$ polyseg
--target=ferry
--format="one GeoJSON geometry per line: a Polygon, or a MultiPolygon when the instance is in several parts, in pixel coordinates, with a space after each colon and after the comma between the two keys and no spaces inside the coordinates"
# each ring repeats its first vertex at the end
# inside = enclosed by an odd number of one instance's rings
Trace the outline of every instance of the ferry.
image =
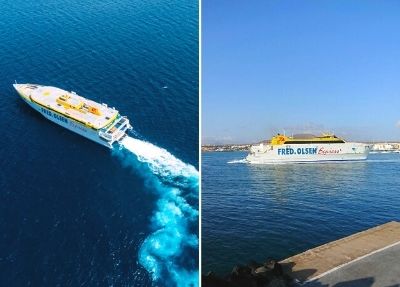
{"type": "Polygon", "coordinates": [[[261,143],[250,147],[250,152],[246,159],[248,163],[257,164],[263,164],[289,162],[308,162],[331,161],[351,161],[364,160],[367,158],[370,148],[367,144],[352,142],[346,142],[342,139],[332,134],[324,134],[320,136],[309,135],[305,136],[289,136],[278,134],[271,139],[269,144],[261,143]]]}
{"type": "Polygon", "coordinates": [[[111,149],[114,143],[119,142],[126,136],[126,132],[132,128],[127,117],[121,116],[115,108],[108,107],[107,104],[101,104],[78,95],[74,91],[69,92],[56,87],[31,84],[21,84],[15,83],[13,86],[24,101],[34,109],[40,113],[49,120],[59,125],[111,149]]]}

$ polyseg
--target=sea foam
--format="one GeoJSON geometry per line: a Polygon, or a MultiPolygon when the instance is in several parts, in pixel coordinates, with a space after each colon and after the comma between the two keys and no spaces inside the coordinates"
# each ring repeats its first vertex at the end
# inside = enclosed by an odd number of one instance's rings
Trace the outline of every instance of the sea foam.
{"type": "Polygon", "coordinates": [[[151,275],[154,282],[168,286],[198,286],[198,238],[195,231],[198,219],[198,210],[189,203],[190,199],[197,202],[199,178],[198,172],[194,167],[183,162],[167,151],[148,142],[127,136],[122,141],[119,148],[114,148],[113,153],[121,160],[124,165],[132,168],[146,179],[146,187],[158,197],[150,224],[151,234],[143,241],[139,253],[139,262],[151,275]]]}

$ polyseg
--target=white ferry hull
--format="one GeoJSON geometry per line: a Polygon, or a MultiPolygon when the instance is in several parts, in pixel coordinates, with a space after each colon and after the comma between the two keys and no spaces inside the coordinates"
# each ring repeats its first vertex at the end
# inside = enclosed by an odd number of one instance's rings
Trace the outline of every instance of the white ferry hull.
{"type": "Polygon", "coordinates": [[[18,93],[25,102],[49,120],[63,127],[84,137],[109,148],[112,148],[112,142],[107,141],[103,139],[99,136],[99,131],[82,125],[82,124],[74,120],[75,119],[68,118],[61,114],[41,106],[31,100],[25,95],[17,89],[16,89],[18,93]]]}
{"type": "Polygon", "coordinates": [[[266,164],[292,162],[310,162],[333,161],[357,161],[364,160],[367,158],[369,151],[369,146],[361,143],[353,143],[350,142],[346,143],[338,143],[316,144],[289,144],[274,146],[261,144],[256,146],[251,146],[250,153],[246,158],[247,161],[252,164],[266,164]]]}

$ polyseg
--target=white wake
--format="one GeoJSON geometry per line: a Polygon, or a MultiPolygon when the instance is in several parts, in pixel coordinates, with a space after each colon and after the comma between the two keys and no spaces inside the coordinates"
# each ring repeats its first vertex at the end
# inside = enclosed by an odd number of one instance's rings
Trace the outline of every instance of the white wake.
{"type": "Polygon", "coordinates": [[[198,267],[195,258],[188,258],[189,264],[182,265],[182,257],[198,256],[198,236],[192,232],[197,227],[198,217],[198,210],[189,203],[190,199],[197,201],[198,197],[198,171],[194,167],[179,160],[166,150],[150,143],[127,136],[123,140],[119,149],[113,149],[113,152],[125,165],[140,171],[142,176],[146,178],[146,186],[158,197],[153,215],[151,219],[151,227],[152,233],[143,241],[139,253],[139,262],[151,275],[154,282],[167,286],[175,286],[179,287],[188,286],[198,286],[198,267]]]}
{"type": "Polygon", "coordinates": [[[242,159],[238,160],[233,160],[226,162],[229,164],[243,163],[247,163],[249,162],[245,159],[242,159]]]}
{"type": "Polygon", "coordinates": [[[188,178],[194,177],[198,178],[198,171],[194,167],[183,162],[175,157],[165,149],[156,146],[148,142],[126,136],[122,141],[121,145],[136,155],[139,161],[147,163],[152,171],[156,174],[164,179],[177,178],[181,177],[188,178]]]}

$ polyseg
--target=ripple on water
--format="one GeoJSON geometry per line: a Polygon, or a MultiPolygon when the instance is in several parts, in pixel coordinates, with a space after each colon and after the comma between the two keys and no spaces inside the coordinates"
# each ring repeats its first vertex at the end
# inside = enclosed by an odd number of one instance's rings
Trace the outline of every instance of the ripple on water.
{"type": "Polygon", "coordinates": [[[255,165],[243,164],[240,160],[247,154],[238,152],[230,153],[202,153],[202,263],[204,272],[211,270],[220,273],[229,272],[233,265],[254,260],[264,261],[267,256],[282,259],[313,247],[391,220],[400,220],[400,191],[400,178],[397,173],[400,168],[400,154],[383,154],[371,155],[366,162],[359,162],[270,165],[255,165]]]}

